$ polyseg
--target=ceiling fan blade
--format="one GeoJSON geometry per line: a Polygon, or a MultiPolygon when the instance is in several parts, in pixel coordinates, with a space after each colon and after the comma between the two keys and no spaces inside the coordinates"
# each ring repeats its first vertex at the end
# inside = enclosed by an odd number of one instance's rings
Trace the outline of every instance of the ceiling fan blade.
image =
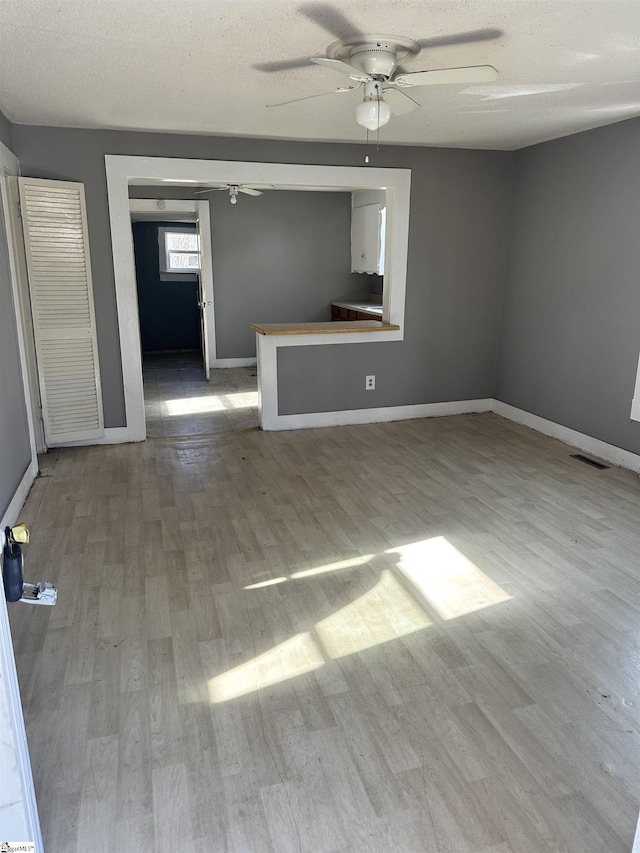
{"type": "Polygon", "coordinates": [[[353,91],[360,87],[358,86],[341,87],[325,92],[318,93],[271,104],[267,104],[266,107],[269,108],[282,106],[288,104],[306,100],[331,94],[353,91]]]}
{"type": "Polygon", "coordinates": [[[255,189],[251,187],[243,186],[238,186],[237,191],[248,195],[257,197],[263,195],[263,192],[255,189]]]}
{"type": "Polygon", "coordinates": [[[362,82],[366,82],[370,79],[368,75],[359,69],[344,62],[324,56],[313,56],[308,60],[315,64],[324,66],[362,82]]]}
{"type": "Polygon", "coordinates": [[[216,187],[211,187],[207,189],[203,190],[194,191],[194,195],[205,194],[210,192],[217,191],[228,190],[228,186],[218,186],[216,187]]]}
{"type": "Polygon", "coordinates": [[[336,7],[324,2],[308,2],[301,5],[299,9],[306,17],[314,22],[339,39],[348,36],[361,34],[360,30],[336,7]]]}
{"type": "Polygon", "coordinates": [[[505,35],[502,30],[495,28],[486,28],[460,33],[452,34],[430,38],[417,40],[421,48],[426,49],[459,44],[464,44],[497,39],[505,35]]]}
{"type": "Polygon", "coordinates": [[[399,75],[392,81],[399,86],[419,86],[449,84],[459,84],[491,82],[498,78],[498,71],[490,65],[472,66],[459,68],[441,69],[399,75]]]}
{"type": "Polygon", "coordinates": [[[257,70],[269,73],[300,68],[308,66],[309,62],[309,57],[299,57],[286,60],[255,63],[252,67],[257,70]]]}
{"type": "Polygon", "coordinates": [[[275,185],[269,184],[253,184],[249,185],[249,189],[266,190],[275,189],[275,185]]]}
{"type": "Polygon", "coordinates": [[[398,88],[383,89],[383,95],[384,99],[388,104],[394,114],[401,115],[410,113],[419,108],[420,104],[413,99],[398,88]]]}

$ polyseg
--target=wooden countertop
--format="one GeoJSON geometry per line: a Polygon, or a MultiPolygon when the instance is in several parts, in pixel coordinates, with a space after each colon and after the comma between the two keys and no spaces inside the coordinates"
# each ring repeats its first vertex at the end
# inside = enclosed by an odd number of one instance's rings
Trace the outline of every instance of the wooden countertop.
{"type": "Polygon", "coordinates": [[[256,324],[251,324],[251,329],[259,334],[268,335],[298,335],[361,332],[382,332],[399,330],[399,325],[382,323],[376,320],[362,320],[360,321],[337,321],[302,323],[256,324]]]}

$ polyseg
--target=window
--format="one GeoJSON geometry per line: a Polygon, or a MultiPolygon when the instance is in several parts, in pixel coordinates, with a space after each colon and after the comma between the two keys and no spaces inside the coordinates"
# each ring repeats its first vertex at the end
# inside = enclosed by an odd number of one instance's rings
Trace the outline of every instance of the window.
{"type": "Polygon", "coordinates": [[[200,266],[199,237],[195,230],[159,228],[158,233],[160,256],[160,273],[191,274],[199,272],[200,266]]]}

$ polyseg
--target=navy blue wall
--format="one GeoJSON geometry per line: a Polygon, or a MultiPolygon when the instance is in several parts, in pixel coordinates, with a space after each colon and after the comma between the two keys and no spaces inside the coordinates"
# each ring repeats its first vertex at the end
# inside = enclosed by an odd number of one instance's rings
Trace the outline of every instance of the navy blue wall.
{"type": "MultiPolygon", "coordinates": [[[[200,349],[200,321],[198,305],[198,284],[196,280],[186,281],[182,278],[168,281],[160,281],[158,234],[158,227],[173,225],[168,222],[134,222],[133,233],[142,347],[143,352],[162,350],[200,349]]],[[[181,230],[186,227],[185,223],[180,223],[181,230]]]]}

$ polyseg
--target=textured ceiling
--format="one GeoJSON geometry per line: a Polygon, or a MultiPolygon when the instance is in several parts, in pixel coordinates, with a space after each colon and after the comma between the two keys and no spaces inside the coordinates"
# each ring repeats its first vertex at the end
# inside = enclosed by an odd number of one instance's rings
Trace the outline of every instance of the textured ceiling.
{"type": "Polygon", "coordinates": [[[514,149],[640,114],[640,2],[633,0],[383,0],[336,0],[332,3],[283,0],[49,0],[0,0],[0,108],[13,123],[93,128],[113,128],[363,142],[367,133],[353,120],[353,110],[361,96],[356,92],[335,94],[267,110],[265,104],[331,90],[350,81],[329,68],[311,64],[269,72],[258,67],[323,53],[328,44],[353,32],[395,34],[425,41],[426,45],[415,59],[401,64],[408,71],[491,63],[501,73],[496,83],[474,86],[456,85],[413,88],[410,94],[423,106],[412,114],[394,117],[380,132],[380,143],[514,149]],[[461,34],[466,43],[448,43],[461,34]]]}

